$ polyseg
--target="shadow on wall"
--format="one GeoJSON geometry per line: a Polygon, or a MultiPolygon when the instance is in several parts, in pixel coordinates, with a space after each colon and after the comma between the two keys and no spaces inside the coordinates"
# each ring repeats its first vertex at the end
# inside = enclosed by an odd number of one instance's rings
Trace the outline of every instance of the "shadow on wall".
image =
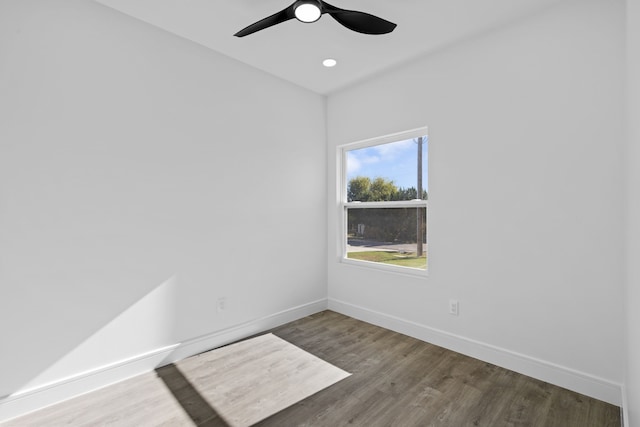
{"type": "MultiPolygon", "coordinates": [[[[34,373],[31,378],[14,378],[10,391],[0,402],[0,407],[4,400],[8,400],[35,392],[53,385],[72,381],[85,376],[90,373],[116,366],[141,356],[148,356],[158,350],[175,344],[174,328],[176,317],[175,304],[178,278],[174,275],[155,287],[124,310],[117,314],[107,323],[38,373],[34,373]]],[[[154,369],[163,359],[155,360],[151,357],[147,357],[146,363],[154,363],[146,369],[154,369]]],[[[24,358],[29,358],[29,354],[22,354],[24,358]]],[[[3,369],[11,369],[11,366],[4,366],[3,369]]]]}

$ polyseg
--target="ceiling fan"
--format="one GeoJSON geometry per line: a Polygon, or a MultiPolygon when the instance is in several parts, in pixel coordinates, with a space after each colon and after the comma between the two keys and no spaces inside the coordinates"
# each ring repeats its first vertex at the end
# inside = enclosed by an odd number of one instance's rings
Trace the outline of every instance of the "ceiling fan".
{"type": "Polygon", "coordinates": [[[324,14],[328,14],[341,24],[351,30],[365,34],[384,34],[389,33],[395,29],[396,24],[367,13],[342,9],[331,5],[322,0],[298,0],[285,9],[250,25],[233,35],[239,37],[243,37],[272,26],[289,20],[295,18],[302,22],[310,23],[318,20],[324,14]]]}

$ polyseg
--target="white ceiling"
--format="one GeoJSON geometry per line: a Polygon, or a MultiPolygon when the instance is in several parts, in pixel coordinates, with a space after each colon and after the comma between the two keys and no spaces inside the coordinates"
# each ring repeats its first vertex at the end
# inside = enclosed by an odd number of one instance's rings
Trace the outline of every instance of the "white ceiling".
{"type": "Polygon", "coordinates": [[[286,8],[294,0],[95,0],[100,3],[262,70],[321,94],[328,94],[382,71],[391,68],[465,38],[471,37],[540,11],[561,0],[331,0],[330,4],[341,8],[366,12],[399,24],[393,33],[385,35],[365,35],[347,30],[326,14],[316,23],[306,24],[292,20],[242,38],[233,37],[234,33],[256,21],[286,8]],[[325,68],[320,64],[324,58],[335,58],[339,64],[333,68],[325,68]]]}

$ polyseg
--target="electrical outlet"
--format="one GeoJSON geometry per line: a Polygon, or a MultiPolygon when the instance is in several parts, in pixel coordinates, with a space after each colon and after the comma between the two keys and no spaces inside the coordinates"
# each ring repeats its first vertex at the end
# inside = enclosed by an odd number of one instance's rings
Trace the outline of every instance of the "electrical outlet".
{"type": "Polygon", "coordinates": [[[221,312],[226,311],[227,306],[227,302],[226,297],[219,297],[217,303],[217,312],[221,312]]]}
{"type": "Polygon", "coordinates": [[[458,316],[459,312],[459,303],[457,300],[451,299],[449,301],[449,314],[453,315],[458,316]]]}

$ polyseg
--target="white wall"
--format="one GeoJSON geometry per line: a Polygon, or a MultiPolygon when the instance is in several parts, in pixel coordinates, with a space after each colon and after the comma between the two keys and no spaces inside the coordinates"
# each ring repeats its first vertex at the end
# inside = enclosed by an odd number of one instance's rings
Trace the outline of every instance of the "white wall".
{"type": "Polygon", "coordinates": [[[640,0],[627,0],[627,57],[628,65],[627,69],[628,95],[628,148],[627,159],[628,175],[627,198],[628,202],[627,217],[627,292],[626,296],[627,312],[627,371],[626,380],[627,400],[626,404],[627,426],[640,426],[640,267],[638,261],[640,257],[640,104],[640,48],[640,0]]]}
{"type": "Polygon", "coordinates": [[[326,299],[326,191],[324,98],[97,4],[80,0],[17,0],[0,2],[0,359],[0,398],[181,342],[267,316],[326,299]],[[227,311],[216,313],[217,298],[227,297],[227,311]]]}
{"type": "Polygon", "coordinates": [[[328,97],[329,217],[328,271],[330,307],[544,379],[619,404],[623,377],[623,295],[624,243],[623,230],[624,3],[620,1],[591,0],[565,2],[543,13],[465,41],[328,97]],[[367,270],[340,263],[338,249],[335,151],[338,145],[428,125],[429,129],[429,278],[422,279],[367,270]],[[460,317],[447,314],[449,297],[460,301],[460,317]]]}

